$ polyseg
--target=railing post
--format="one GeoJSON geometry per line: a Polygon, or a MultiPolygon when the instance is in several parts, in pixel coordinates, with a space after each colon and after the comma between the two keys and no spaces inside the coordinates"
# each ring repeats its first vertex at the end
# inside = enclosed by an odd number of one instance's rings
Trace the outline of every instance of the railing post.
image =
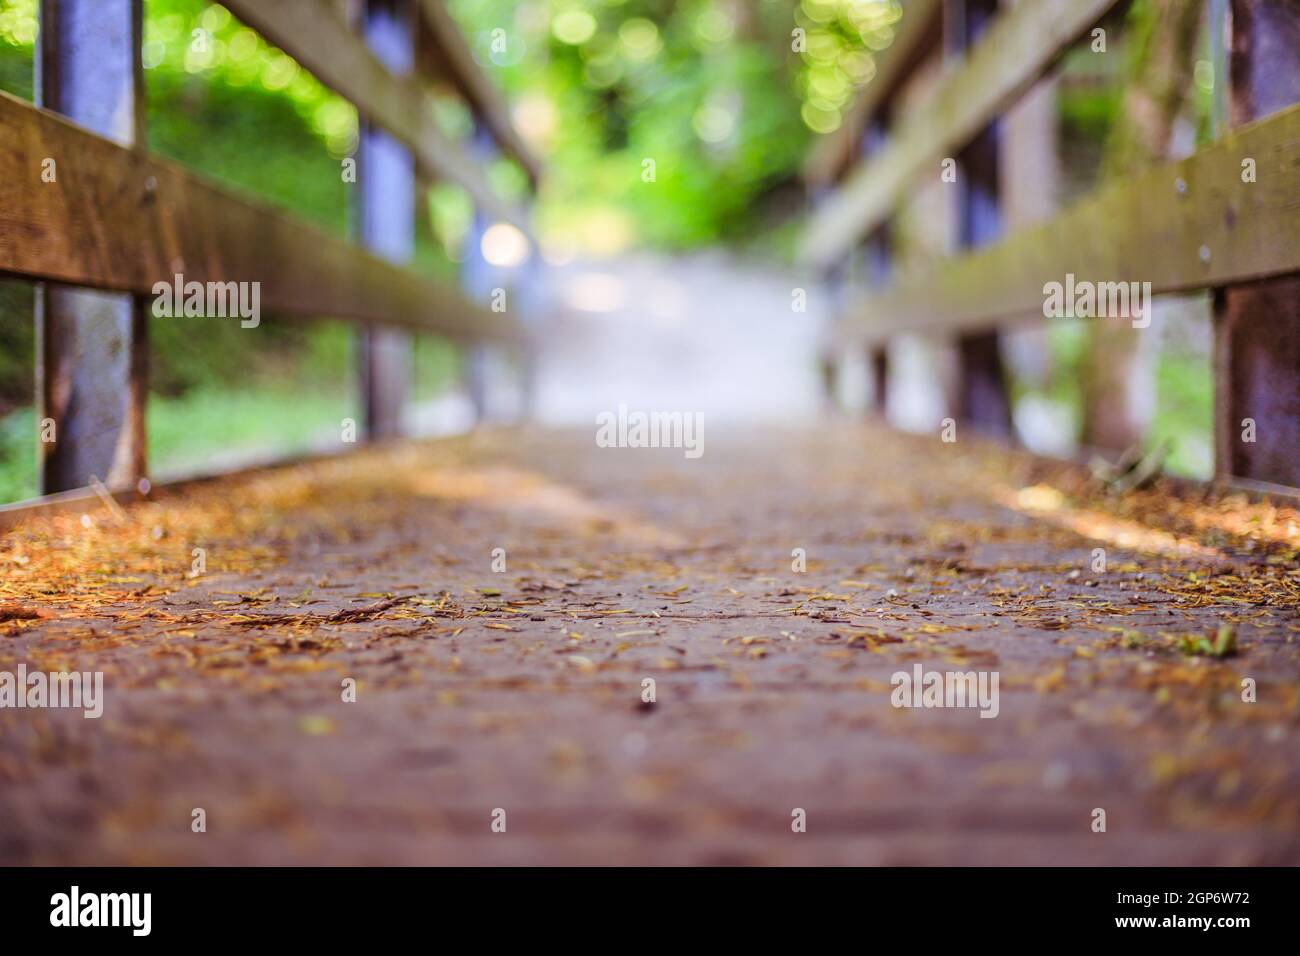
{"type": "MultiPolygon", "coordinates": [[[[473,301],[488,302],[492,308],[494,270],[484,257],[482,243],[484,235],[493,222],[481,205],[475,204],[473,219],[464,243],[461,277],[462,288],[473,301]]],[[[467,346],[463,354],[465,383],[478,424],[484,422],[489,415],[489,377],[490,351],[487,345],[476,342],[467,346]]],[[[482,123],[476,121],[472,147],[475,158],[486,168],[496,156],[496,147],[490,132],[482,123]]]]}
{"type": "Polygon", "coordinates": [[[825,296],[827,321],[821,330],[816,354],[817,370],[822,412],[828,416],[837,416],[841,410],[840,388],[841,384],[839,347],[836,341],[843,313],[853,294],[850,280],[851,256],[824,270],[820,279],[825,296]]]}
{"type": "Polygon", "coordinates": [[[525,331],[525,338],[517,347],[520,400],[517,419],[522,423],[531,422],[536,415],[538,375],[537,356],[537,336],[546,317],[545,297],[540,249],[532,249],[527,262],[521,267],[517,304],[517,314],[525,331]]]}
{"type": "MultiPolygon", "coordinates": [[[[143,303],[130,295],[44,284],[37,289],[37,364],[38,420],[53,419],[55,440],[38,444],[40,491],[47,494],[88,485],[93,475],[114,489],[132,486],[146,473],[145,406],[147,391],[147,323],[143,303]]],[[[40,40],[36,59],[38,104],[64,115],[80,125],[126,146],[142,145],[144,117],[141,75],[141,0],[42,0],[40,40]]],[[[51,156],[54,178],[45,188],[61,189],[76,178],[76,156],[51,156]]],[[[144,183],[123,183],[123,189],[144,191],[144,183]]]]}
{"type": "MultiPolygon", "coordinates": [[[[1039,81],[1013,106],[1004,114],[1002,125],[1001,173],[1002,185],[1001,204],[1006,232],[1012,232],[1049,220],[1057,210],[1060,175],[1057,80],[1048,78],[1039,81]]],[[[1035,391],[1047,391],[1052,381],[1052,355],[1047,323],[1033,323],[1004,334],[1002,347],[1003,355],[1015,378],[1035,391]]],[[[1066,447],[1065,438],[1040,429],[1023,437],[1039,447],[1066,447]],[[1047,445],[1054,439],[1061,443],[1056,446],[1047,445]]]]}
{"type": "MultiPolygon", "coordinates": [[[[1215,349],[1214,353],[1216,474],[1300,487],[1300,276],[1288,276],[1215,291],[1215,349]]],[[[1232,0],[1232,34],[1230,60],[1230,122],[1235,128],[1300,100],[1300,0],[1232,0]]]]}
{"type": "MultiPolygon", "coordinates": [[[[1011,411],[1005,371],[1000,351],[999,335],[996,331],[962,334],[958,339],[958,381],[956,385],[956,416],[982,432],[1004,438],[1012,436],[1011,411]]],[[[963,249],[974,248],[999,238],[1003,228],[1000,200],[1000,123],[995,119],[959,154],[959,246],[963,249]]],[[[952,25],[955,46],[962,51],[970,50],[998,12],[998,0],[957,0],[949,5],[955,21],[952,25]]]]}
{"type": "Polygon", "coordinates": [[[889,369],[888,350],[885,345],[875,345],[868,350],[867,359],[870,372],[870,383],[871,391],[868,397],[868,412],[873,415],[883,417],[888,413],[888,379],[889,369]]]}
{"type": "MultiPolygon", "coordinates": [[[[866,270],[869,286],[878,291],[889,283],[892,272],[892,231],[890,222],[886,221],[871,234],[866,245],[866,270]]],[[[888,349],[885,343],[875,343],[868,348],[866,359],[868,368],[870,391],[867,398],[867,410],[869,414],[883,417],[887,413],[888,371],[888,349]]]]}
{"type": "MultiPolygon", "coordinates": [[[[394,263],[408,263],[414,252],[415,206],[415,164],[410,150],[388,133],[363,118],[358,146],[357,217],[360,244],[394,263]]],[[[360,379],[366,435],[368,439],[393,437],[401,434],[402,416],[411,374],[411,343],[409,333],[390,328],[370,327],[359,333],[360,379]]],[[[370,49],[392,74],[399,76],[412,72],[415,59],[415,8],[411,0],[366,0],[362,17],[362,33],[370,49]]]]}

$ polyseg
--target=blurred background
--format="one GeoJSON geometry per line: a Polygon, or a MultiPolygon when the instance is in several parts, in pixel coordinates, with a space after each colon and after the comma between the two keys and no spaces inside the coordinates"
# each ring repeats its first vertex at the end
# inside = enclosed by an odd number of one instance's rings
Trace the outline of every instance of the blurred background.
{"type": "MultiPolygon", "coordinates": [[[[483,256],[504,275],[528,269],[536,281],[529,305],[542,342],[533,412],[546,423],[591,425],[594,413],[617,405],[704,411],[715,420],[797,420],[825,413],[816,362],[831,303],[819,280],[794,269],[796,239],[812,205],[803,167],[819,139],[835,135],[891,42],[905,5],[897,0],[448,0],[480,64],[506,94],[516,126],[545,166],[534,215],[538,249],[510,231],[490,230],[481,238],[483,256]],[[790,307],[795,288],[808,292],[805,312],[790,307]]],[[[345,236],[349,232],[350,198],[338,166],[357,144],[356,110],[216,4],[200,0],[144,0],[148,149],[345,236]],[[203,30],[214,42],[195,45],[194,30],[203,30]]],[[[341,323],[277,321],[272,315],[253,336],[234,323],[150,321],[149,467],[157,478],[337,444],[340,419],[358,416],[353,331],[341,323]]],[[[1117,7],[1106,57],[1079,48],[1037,92],[1035,122],[1053,126],[1055,148],[1038,169],[1054,207],[1092,189],[1125,147],[1121,98],[1134,64],[1149,55],[1161,8],[1152,0],[1117,7]]],[[[1209,305],[1201,296],[1157,299],[1154,325],[1126,367],[1126,402],[1147,447],[1168,443],[1170,471],[1207,478],[1212,465],[1209,305]]],[[[1072,455],[1084,439],[1087,367],[1098,359],[1087,321],[1062,320],[1004,337],[1018,439],[1039,452],[1072,455]]],[[[0,502],[36,495],[33,286],[0,277],[0,502]]],[[[456,430],[472,422],[462,356],[447,341],[417,337],[410,428],[425,433],[456,430]]],[[[941,344],[903,339],[894,350],[889,415],[900,427],[931,431],[942,411],[945,352],[941,344]]],[[[472,201],[456,186],[431,187],[419,215],[415,265],[430,274],[458,283],[473,225],[472,201]]],[[[1168,154],[1186,155],[1214,135],[1215,79],[1207,51],[1174,76],[1168,154]]],[[[0,90],[31,100],[38,0],[0,0],[0,90]]],[[[869,385],[866,364],[848,356],[835,396],[839,414],[862,414],[869,385]]],[[[905,218],[894,245],[903,270],[941,254],[905,218]]],[[[504,196],[522,198],[528,189],[525,171],[504,156],[491,161],[490,180],[504,196]]],[[[438,122],[450,137],[467,141],[473,120],[456,99],[439,100],[438,122]]],[[[1204,52],[1210,32],[1198,21],[1188,43],[1204,52]]]]}

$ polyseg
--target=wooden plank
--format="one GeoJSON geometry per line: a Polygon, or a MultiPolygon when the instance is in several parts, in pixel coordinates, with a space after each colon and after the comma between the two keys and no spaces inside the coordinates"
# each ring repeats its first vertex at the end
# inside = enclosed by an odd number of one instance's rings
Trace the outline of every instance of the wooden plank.
{"type": "Polygon", "coordinates": [[[434,46],[432,57],[442,75],[471,106],[479,123],[488,130],[499,147],[521,165],[535,190],[541,174],[541,166],[512,123],[505,103],[498,91],[475,60],[461,30],[446,9],[444,0],[420,0],[420,8],[427,33],[434,46]]]}
{"type": "Polygon", "coordinates": [[[39,280],[151,295],[154,285],[181,272],[188,282],[259,281],[261,308],[266,314],[350,319],[431,331],[462,339],[514,339],[517,330],[511,317],[473,304],[454,288],[424,279],[364,251],[354,244],[268,206],[239,197],[172,164],[126,149],[16,98],[0,93],[0,202],[0,272],[39,280]],[[57,158],[58,186],[41,182],[42,159],[57,158]]]}
{"type": "Polygon", "coordinates": [[[819,139],[805,161],[802,172],[805,181],[812,189],[830,186],[854,159],[861,140],[871,120],[888,101],[915,62],[918,52],[924,49],[926,38],[938,32],[935,28],[941,14],[942,0],[912,0],[903,5],[901,18],[895,23],[893,42],[875,57],[876,73],[863,88],[843,119],[842,124],[837,130],[819,139]]]}
{"type": "Polygon", "coordinates": [[[1153,294],[1195,290],[1300,272],[1300,105],[1240,129],[1183,161],[1161,165],[1103,188],[1044,223],[1018,231],[996,245],[941,261],[925,272],[902,279],[885,293],[859,301],[848,313],[841,333],[849,342],[882,341],[901,331],[959,332],[1004,325],[1007,318],[1043,320],[1044,284],[1064,281],[1067,273],[1091,282],[1150,282],[1153,294]],[[1257,182],[1242,182],[1242,162],[1254,158],[1257,182]]]}
{"type": "Polygon", "coordinates": [[[481,167],[473,162],[462,149],[443,134],[436,123],[433,103],[414,76],[395,77],[352,31],[336,5],[315,0],[232,0],[224,4],[230,11],[302,65],[320,81],[353,103],[364,116],[408,145],[428,174],[455,182],[466,189],[477,203],[491,211],[493,216],[528,230],[526,214],[499,198],[488,184],[481,167]]]}
{"type": "Polygon", "coordinates": [[[847,253],[860,236],[868,233],[888,216],[917,175],[937,174],[940,161],[963,147],[1007,105],[1043,75],[1056,59],[1116,4],[1117,0],[1034,0],[1001,14],[964,62],[945,76],[926,105],[905,117],[896,132],[875,159],[856,169],[839,192],[818,209],[802,237],[799,254],[802,264],[822,270],[847,253]]]}
{"type": "MultiPolygon", "coordinates": [[[[357,223],[360,243],[391,263],[408,263],[414,252],[416,191],[414,160],[409,148],[367,119],[362,121],[358,146],[357,223]]],[[[367,440],[400,436],[411,372],[412,354],[409,332],[389,328],[369,327],[359,329],[358,351],[364,431],[367,440]]],[[[367,45],[395,78],[414,72],[416,16],[413,0],[366,0],[360,28],[367,45]]]]}
{"type": "MultiPolygon", "coordinates": [[[[996,330],[964,331],[957,340],[957,380],[954,384],[956,418],[981,433],[1006,440],[1014,435],[1008,380],[996,330]]],[[[988,245],[1001,237],[1004,227],[1001,190],[1001,154],[1003,149],[1000,118],[994,117],[959,154],[959,246],[968,250],[988,245]]],[[[998,0],[950,0],[957,52],[969,50],[990,27],[997,13],[998,0]]]]}
{"type": "MultiPolygon", "coordinates": [[[[114,488],[133,486],[146,472],[145,402],[147,393],[147,324],[140,304],[132,295],[43,285],[37,289],[37,421],[53,421],[52,440],[37,443],[41,493],[55,493],[101,481],[114,488]]],[[[140,61],[142,10],[139,0],[42,0],[37,95],[42,103],[126,147],[143,140],[144,111],[140,61]]],[[[57,194],[75,172],[53,153],[38,161],[36,183],[44,191],[57,194]],[[53,160],[50,183],[43,180],[45,159],[53,160]]]]}
{"type": "MultiPolygon", "coordinates": [[[[1215,295],[1215,426],[1216,472],[1220,475],[1300,487],[1300,275],[1220,289],[1215,295]]],[[[1300,101],[1300,0],[1232,0],[1232,19],[1230,124],[1237,126],[1300,101]]],[[[1300,194],[1299,161],[1291,166],[1291,194],[1300,194]]],[[[1292,207],[1293,221],[1300,216],[1292,207]]]]}

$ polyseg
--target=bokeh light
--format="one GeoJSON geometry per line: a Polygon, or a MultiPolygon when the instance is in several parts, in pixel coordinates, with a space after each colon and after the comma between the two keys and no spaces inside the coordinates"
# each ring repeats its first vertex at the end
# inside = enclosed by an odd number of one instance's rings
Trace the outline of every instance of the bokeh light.
{"type": "Polygon", "coordinates": [[[526,236],[516,227],[508,223],[495,223],[486,230],[481,238],[480,247],[483,257],[489,264],[504,268],[515,268],[527,261],[530,255],[530,244],[526,236]]]}

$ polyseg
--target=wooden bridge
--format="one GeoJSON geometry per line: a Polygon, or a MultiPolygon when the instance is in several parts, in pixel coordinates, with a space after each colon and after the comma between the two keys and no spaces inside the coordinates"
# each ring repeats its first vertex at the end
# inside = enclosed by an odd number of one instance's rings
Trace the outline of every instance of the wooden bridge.
{"type": "MultiPolygon", "coordinates": [[[[1300,506],[1300,23],[1295,0],[1210,0],[1225,25],[1215,70],[1233,79],[1219,137],[1201,151],[1118,175],[1065,208],[1025,221],[1016,167],[1032,147],[1034,124],[1014,120],[1070,49],[1114,23],[1116,0],[911,0],[846,124],[816,147],[804,171],[816,199],[799,244],[805,285],[826,288],[836,306],[823,355],[824,380],[836,395],[841,365],[856,359],[870,371],[870,415],[798,425],[711,426],[700,458],[672,448],[600,448],[590,429],[493,426],[435,442],[401,437],[409,330],[438,331],[470,347],[537,348],[545,332],[409,265],[417,191],[433,177],[458,182],[475,200],[478,226],[504,221],[530,233],[529,213],[498,197],[482,171],[487,150],[508,152],[536,184],[546,175],[439,0],[225,0],[225,6],[359,108],[357,233],[349,242],[224,189],[141,148],[140,0],[44,0],[37,106],[0,93],[0,272],[41,283],[39,420],[54,422],[53,440],[40,443],[42,499],[0,510],[0,859],[10,863],[1294,863],[1300,860],[1300,506]],[[268,315],[349,319],[362,330],[363,449],[175,484],[151,483],[144,451],[150,299],[179,276],[188,284],[256,283],[268,315]],[[999,333],[1044,320],[1046,287],[1068,279],[1170,292],[1213,290],[1216,481],[1202,484],[1117,468],[1110,474],[1017,449],[999,333]],[[889,427],[893,343],[919,333],[957,343],[950,409],[925,436],[889,427]],[[104,716],[34,704],[2,676],[24,672],[103,674],[104,716]],[[434,86],[456,92],[475,117],[474,153],[440,133],[427,102],[434,86]],[[926,676],[980,675],[989,700],[898,694],[926,676]],[[941,195],[939,256],[900,263],[901,235],[922,222],[941,195]]],[[[1120,318],[1140,332],[1143,309],[1130,300],[1120,318]]]]}

